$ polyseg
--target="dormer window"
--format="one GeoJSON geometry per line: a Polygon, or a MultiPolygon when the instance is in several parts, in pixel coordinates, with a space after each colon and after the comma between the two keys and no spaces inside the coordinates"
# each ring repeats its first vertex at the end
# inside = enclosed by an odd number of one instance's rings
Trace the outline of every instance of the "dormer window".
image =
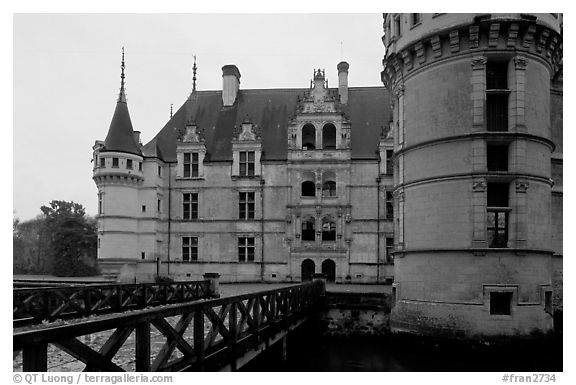
{"type": "Polygon", "coordinates": [[[113,157],[112,160],[112,167],[114,168],[118,168],[119,166],[119,158],[115,157],[113,157]]]}
{"type": "Polygon", "coordinates": [[[242,151],[238,153],[240,158],[239,165],[239,176],[255,176],[255,151],[242,151]]]}
{"type": "Polygon", "coordinates": [[[183,174],[184,178],[195,177],[199,176],[199,153],[184,153],[183,174]]]}
{"type": "Polygon", "coordinates": [[[105,168],[106,166],[105,158],[104,157],[100,157],[100,166],[101,168],[105,168]]]}
{"type": "Polygon", "coordinates": [[[315,127],[311,124],[306,124],[302,129],[302,149],[305,150],[314,150],[316,147],[316,136],[315,127]]]}
{"type": "Polygon", "coordinates": [[[330,123],[323,126],[322,135],[323,148],[329,150],[337,149],[336,148],[336,127],[332,124],[330,123]]]}
{"type": "Polygon", "coordinates": [[[133,167],[133,163],[132,159],[127,159],[126,162],[126,168],[128,169],[132,169],[133,167]]]}
{"type": "Polygon", "coordinates": [[[232,177],[253,177],[261,175],[261,163],[262,145],[259,128],[251,122],[248,115],[240,126],[235,126],[232,142],[233,161],[232,168],[232,177]]]}

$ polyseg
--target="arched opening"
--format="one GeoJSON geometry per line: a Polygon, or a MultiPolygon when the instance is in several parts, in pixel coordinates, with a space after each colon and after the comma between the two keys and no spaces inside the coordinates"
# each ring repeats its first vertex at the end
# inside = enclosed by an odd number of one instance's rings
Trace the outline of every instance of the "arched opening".
{"type": "Polygon", "coordinates": [[[301,195],[301,196],[312,197],[314,197],[316,188],[315,183],[315,174],[312,172],[305,172],[302,174],[301,195]]]}
{"type": "Polygon", "coordinates": [[[311,217],[310,217],[303,219],[302,226],[302,232],[301,237],[302,241],[315,241],[315,219],[311,217]]]}
{"type": "Polygon", "coordinates": [[[336,274],[336,266],[334,261],[330,259],[329,259],[322,261],[321,269],[322,273],[326,275],[328,283],[329,282],[335,282],[336,274]]]}
{"type": "Polygon", "coordinates": [[[336,176],[334,172],[328,171],[323,173],[322,178],[323,183],[322,186],[322,196],[327,197],[335,197],[336,195],[336,176]]]}
{"type": "Polygon", "coordinates": [[[301,195],[303,196],[310,197],[314,197],[315,195],[315,186],[314,182],[310,181],[305,181],[304,183],[303,181],[301,188],[302,188],[302,192],[301,195]]]}
{"type": "Polygon", "coordinates": [[[335,241],[336,239],[336,225],[334,220],[329,216],[328,217],[324,217],[322,221],[322,241],[335,241]]]}
{"type": "Polygon", "coordinates": [[[301,269],[301,277],[302,281],[311,281],[312,277],[315,272],[315,263],[311,259],[307,259],[302,262],[301,269]]]}
{"type": "Polygon", "coordinates": [[[336,149],[336,128],[333,124],[329,123],[325,125],[324,126],[322,132],[323,136],[322,137],[322,141],[323,149],[336,149]]]}
{"type": "Polygon", "coordinates": [[[302,149],[305,150],[313,150],[317,147],[315,147],[316,139],[315,127],[311,124],[306,124],[302,129],[302,149]]]}

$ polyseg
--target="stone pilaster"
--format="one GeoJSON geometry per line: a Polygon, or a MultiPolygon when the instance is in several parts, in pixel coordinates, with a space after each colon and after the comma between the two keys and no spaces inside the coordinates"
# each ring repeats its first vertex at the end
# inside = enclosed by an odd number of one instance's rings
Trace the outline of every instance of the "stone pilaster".
{"type": "Polygon", "coordinates": [[[472,75],[471,79],[472,87],[473,119],[473,131],[484,131],[484,105],[486,85],[486,77],[485,72],[486,58],[483,56],[474,56],[471,63],[472,67],[472,75]]]}
{"type": "Polygon", "coordinates": [[[526,132],[525,117],[525,95],[526,77],[527,57],[520,55],[513,57],[514,83],[510,102],[511,122],[516,132],[526,132]]]}
{"type": "Polygon", "coordinates": [[[472,196],[473,228],[473,233],[472,248],[487,248],[486,235],[486,194],[487,186],[485,178],[475,178],[472,182],[472,196]]]}
{"type": "Polygon", "coordinates": [[[517,179],[515,183],[515,208],[514,212],[515,222],[515,234],[513,235],[514,243],[514,247],[519,249],[526,248],[527,242],[527,199],[526,194],[529,187],[529,181],[522,179],[517,179]]]}

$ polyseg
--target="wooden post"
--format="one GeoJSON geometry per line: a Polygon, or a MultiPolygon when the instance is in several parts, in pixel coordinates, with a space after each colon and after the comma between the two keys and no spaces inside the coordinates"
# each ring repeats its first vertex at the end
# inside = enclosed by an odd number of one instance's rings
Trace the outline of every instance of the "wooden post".
{"type": "Polygon", "coordinates": [[[230,306],[229,317],[229,324],[230,340],[229,344],[230,354],[230,362],[232,371],[237,371],[237,339],[238,335],[237,322],[237,308],[236,310],[237,304],[233,301],[230,306]]]}
{"type": "Polygon", "coordinates": [[[199,309],[194,313],[193,330],[193,347],[195,352],[196,358],[196,367],[198,371],[203,371],[204,367],[204,317],[204,313],[203,309],[199,309]]]}
{"type": "Polygon", "coordinates": [[[287,339],[288,335],[286,334],[282,339],[281,359],[283,363],[287,361],[287,339]]]}
{"type": "Polygon", "coordinates": [[[150,323],[144,322],[137,324],[136,329],[136,344],[135,348],[136,362],[136,368],[135,368],[137,372],[150,372],[150,323]]]}
{"type": "Polygon", "coordinates": [[[28,345],[23,348],[23,372],[47,372],[47,350],[48,344],[42,344],[38,345],[28,345]]]}
{"type": "Polygon", "coordinates": [[[255,351],[258,348],[260,341],[259,331],[261,322],[260,321],[260,298],[257,294],[254,297],[253,313],[253,317],[255,328],[254,333],[253,331],[254,339],[254,347],[255,351]]]}

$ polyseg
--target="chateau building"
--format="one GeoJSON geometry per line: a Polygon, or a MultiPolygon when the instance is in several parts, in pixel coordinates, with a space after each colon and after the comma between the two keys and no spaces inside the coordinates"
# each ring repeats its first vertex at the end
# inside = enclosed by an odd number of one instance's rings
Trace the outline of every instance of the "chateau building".
{"type": "Polygon", "coordinates": [[[194,85],[189,97],[154,138],[144,146],[139,142],[139,132],[133,130],[124,93],[124,62],[123,58],[120,93],[107,137],[94,145],[94,179],[98,187],[99,265],[105,273],[117,274],[122,270],[141,279],[153,279],[157,273],[179,279],[199,279],[206,272],[218,272],[222,281],[297,281],[309,279],[314,272],[325,272],[333,282],[391,282],[393,275],[392,139],[388,134],[390,97],[383,87],[348,87],[348,63],[342,62],[337,65],[338,88],[329,88],[325,70],[315,70],[309,88],[244,90],[240,88],[241,73],[235,65],[222,67],[223,88],[219,91],[197,91],[194,85]]]}
{"type": "Polygon", "coordinates": [[[561,303],[562,257],[562,14],[384,14],[383,87],[348,87],[349,63],[337,64],[338,88],[328,88],[329,71],[315,70],[307,88],[242,90],[240,70],[232,64],[222,67],[222,90],[196,91],[196,65],[191,94],[151,141],[143,146],[132,126],[124,90],[124,56],[122,60],[121,89],[107,137],[95,143],[93,177],[98,189],[98,262],[104,273],[148,280],[159,274],[177,279],[200,279],[204,273],[219,273],[223,282],[261,281],[294,282],[310,279],[314,271],[326,273],[329,280],[344,283],[391,283],[394,297],[390,325],[393,332],[459,336],[525,335],[552,330],[552,304],[561,303]]]}

